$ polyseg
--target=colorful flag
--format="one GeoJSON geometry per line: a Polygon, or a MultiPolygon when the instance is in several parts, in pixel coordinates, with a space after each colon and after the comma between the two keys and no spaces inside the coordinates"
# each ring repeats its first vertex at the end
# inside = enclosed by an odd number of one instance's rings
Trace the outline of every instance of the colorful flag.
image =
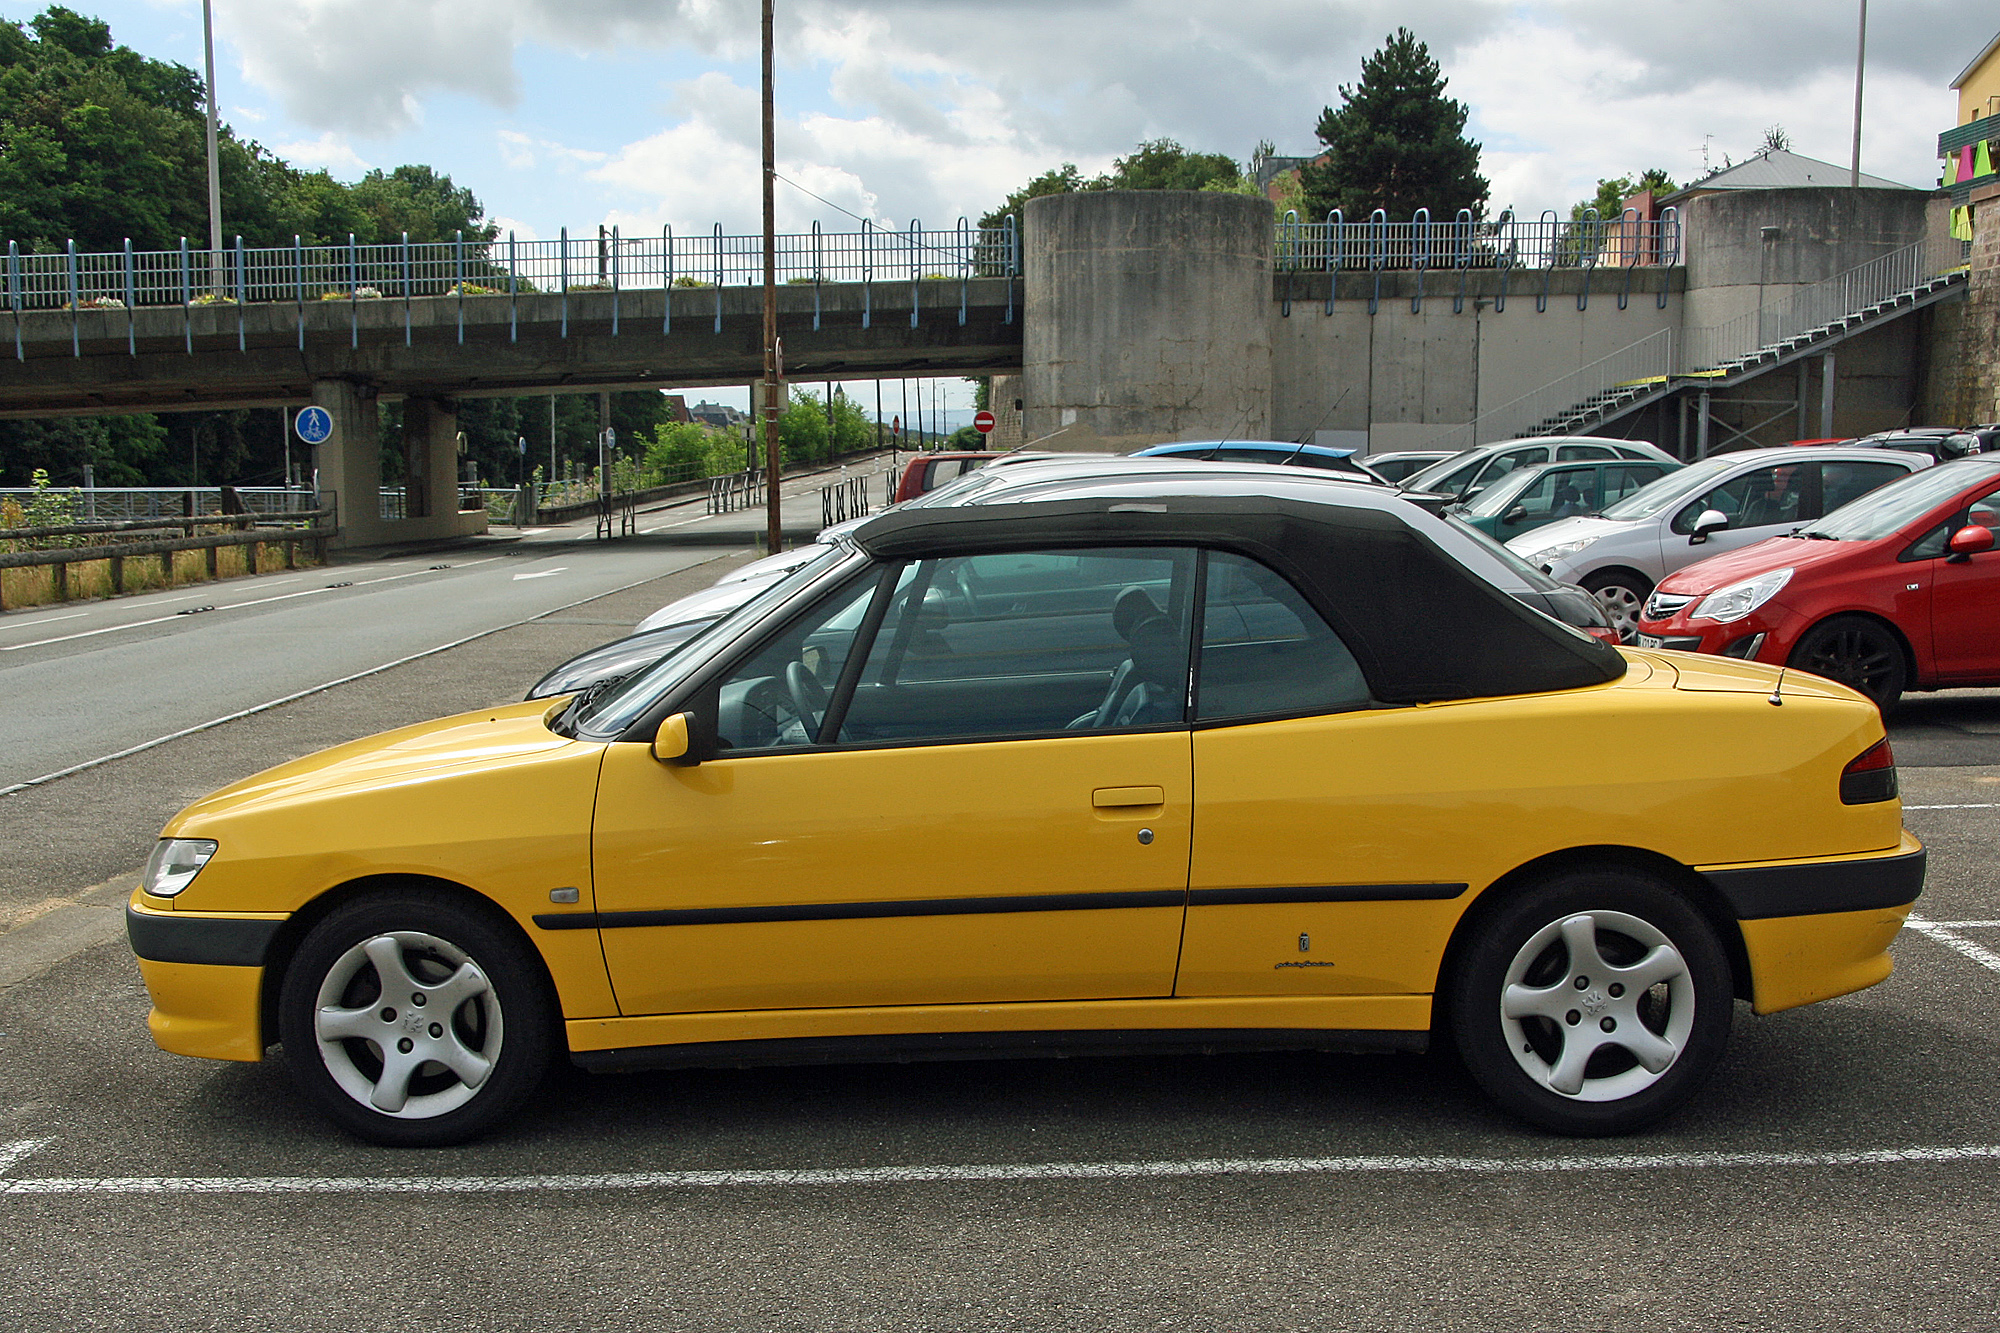
{"type": "Polygon", "coordinates": [[[1970,206],[1960,206],[1952,209],[1950,213],[1950,233],[1954,238],[1968,241],[1973,238],[1970,206]]]}
{"type": "Polygon", "coordinates": [[[1994,174],[1994,166],[1989,142],[1982,140],[1975,147],[1973,176],[1978,177],[1994,174]]]}

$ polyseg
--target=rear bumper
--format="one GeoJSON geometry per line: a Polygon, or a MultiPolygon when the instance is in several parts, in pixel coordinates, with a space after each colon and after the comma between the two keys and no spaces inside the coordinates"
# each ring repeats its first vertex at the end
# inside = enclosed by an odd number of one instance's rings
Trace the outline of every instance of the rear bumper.
{"type": "Polygon", "coordinates": [[[1757,1013],[1767,1014],[1863,989],[1888,978],[1894,967],[1888,951],[1923,888],[1926,852],[1907,831],[1896,849],[1869,857],[1767,865],[1705,868],[1702,872],[1728,902],[1738,918],[1751,975],[1752,1004],[1757,1013]]]}

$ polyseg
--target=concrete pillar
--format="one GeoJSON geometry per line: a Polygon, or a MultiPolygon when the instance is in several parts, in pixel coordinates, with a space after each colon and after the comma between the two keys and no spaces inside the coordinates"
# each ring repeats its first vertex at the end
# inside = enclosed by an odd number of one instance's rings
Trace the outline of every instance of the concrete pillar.
{"type": "Polygon", "coordinates": [[[1017,375],[993,375],[990,380],[989,408],[995,419],[995,427],[988,437],[988,448],[999,450],[1015,449],[1024,446],[1028,439],[1023,430],[1024,385],[1022,377],[1017,375]]]}
{"type": "Polygon", "coordinates": [[[322,500],[332,496],[338,507],[339,534],[331,544],[335,546],[371,545],[385,540],[386,530],[379,514],[380,446],[376,396],[371,385],[332,379],[313,382],[313,403],[326,409],[333,419],[333,436],[316,448],[313,466],[322,500]]]}
{"type": "Polygon", "coordinates": [[[1109,191],[1047,196],[1029,201],[1024,211],[1024,433],[1047,448],[1127,450],[1165,441],[1210,438],[1266,438],[1271,428],[1273,375],[1268,313],[1272,289],[1273,214],[1268,201],[1250,196],[1178,191],[1109,191]]]}
{"type": "Polygon", "coordinates": [[[487,531],[487,517],[483,509],[460,513],[458,507],[458,456],[456,403],[444,398],[409,397],[404,401],[403,446],[405,461],[405,517],[388,525],[385,541],[431,540],[487,531]]]}

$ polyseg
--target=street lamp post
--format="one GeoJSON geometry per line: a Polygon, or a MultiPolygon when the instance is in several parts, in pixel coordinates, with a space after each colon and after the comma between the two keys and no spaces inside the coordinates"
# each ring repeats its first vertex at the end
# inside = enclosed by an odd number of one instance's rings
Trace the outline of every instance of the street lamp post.
{"type": "Polygon", "coordinates": [[[1867,12],[1867,0],[1859,0],[1859,12],[1853,126],[1852,154],[1850,180],[1850,188],[1858,188],[1860,184],[1860,162],[1862,129],[1863,83],[1867,12]]]}
{"type": "Polygon", "coordinates": [[[219,177],[219,134],[213,42],[212,0],[203,0],[206,122],[206,149],[211,289],[219,291],[222,287],[222,226],[219,177]]]}
{"type": "Polygon", "coordinates": [[[764,267],[763,338],[763,414],[768,551],[775,553],[782,549],[778,423],[780,409],[775,254],[774,43],[774,0],[762,0],[761,26],[762,44],[762,120],[764,267]]]}

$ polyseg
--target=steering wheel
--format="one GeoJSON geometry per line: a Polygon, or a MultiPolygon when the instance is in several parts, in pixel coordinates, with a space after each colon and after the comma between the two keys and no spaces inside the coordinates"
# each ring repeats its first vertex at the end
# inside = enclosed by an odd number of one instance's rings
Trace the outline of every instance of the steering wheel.
{"type": "Polygon", "coordinates": [[[828,703],[828,694],[814,672],[801,661],[793,661],[787,665],[784,672],[785,684],[798,713],[816,725],[823,716],[828,703]]]}

